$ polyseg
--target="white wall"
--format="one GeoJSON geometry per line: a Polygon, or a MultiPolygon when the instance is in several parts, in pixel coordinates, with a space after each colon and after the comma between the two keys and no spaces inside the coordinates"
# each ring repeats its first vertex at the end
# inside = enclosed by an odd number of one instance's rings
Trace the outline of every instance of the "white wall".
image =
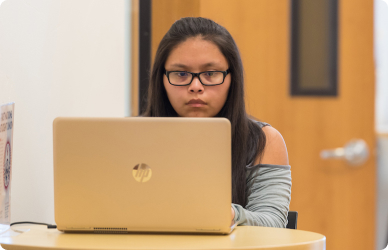
{"type": "Polygon", "coordinates": [[[382,133],[388,133],[388,45],[388,0],[375,0],[374,5],[374,30],[375,48],[376,82],[376,128],[377,132],[382,133]]]}
{"type": "Polygon", "coordinates": [[[376,245],[377,249],[382,249],[387,246],[388,234],[388,137],[380,134],[388,134],[388,45],[388,0],[374,0],[374,24],[375,54],[376,76],[376,130],[379,135],[377,139],[377,147],[378,151],[377,164],[377,198],[376,245]]]}
{"type": "Polygon", "coordinates": [[[15,115],[11,197],[11,221],[33,221],[54,223],[53,179],[52,122],[56,116],[80,116],[117,117],[128,116],[130,108],[129,77],[129,54],[130,0],[6,0],[1,2],[0,11],[0,104],[15,101],[15,115]]]}

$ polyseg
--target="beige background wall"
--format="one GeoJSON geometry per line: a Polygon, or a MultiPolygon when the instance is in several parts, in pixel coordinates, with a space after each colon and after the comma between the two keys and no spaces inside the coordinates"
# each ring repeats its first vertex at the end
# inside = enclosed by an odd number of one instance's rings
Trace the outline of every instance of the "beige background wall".
{"type": "Polygon", "coordinates": [[[55,0],[5,0],[0,7],[0,103],[15,101],[15,117],[11,201],[11,221],[34,221],[54,223],[53,178],[52,133],[52,120],[58,116],[129,116],[129,75],[130,41],[129,37],[130,17],[130,0],[55,0]]]}

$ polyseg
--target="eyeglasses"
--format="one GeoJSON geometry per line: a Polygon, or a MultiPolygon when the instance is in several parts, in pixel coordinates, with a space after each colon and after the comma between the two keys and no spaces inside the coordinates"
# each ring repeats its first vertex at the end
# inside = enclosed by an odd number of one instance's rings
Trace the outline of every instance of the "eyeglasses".
{"type": "Polygon", "coordinates": [[[176,86],[185,86],[190,85],[194,78],[194,77],[198,77],[202,85],[209,86],[219,85],[223,83],[226,76],[230,73],[229,69],[225,71],[208,71],[196,73],[194,73],[186,71],[165,71],[165,74],[170,84],[176,86]]]}

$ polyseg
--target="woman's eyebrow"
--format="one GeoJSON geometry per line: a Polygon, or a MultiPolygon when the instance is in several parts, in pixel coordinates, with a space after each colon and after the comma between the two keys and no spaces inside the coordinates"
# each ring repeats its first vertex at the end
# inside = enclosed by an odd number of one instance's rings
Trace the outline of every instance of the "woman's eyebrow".
{"type": "Polygon", "coordinates": [[[170,65],[170,67],[187,68],[187,66],[183,64],[177,63],[175,64],[170,65]]]}
{"type": "Polygon", "coordinates": [[[210,67],[219,66],[219,64],[214,62],[208,62],[210,63],[203,64],[202,67],[210,67]]]}
{"type": "MultiPolygon", "coordinates": [[[[201,68],[205,68],[210,67],[219,66],[219,64],[215,62],[210,62],[208,63],[203,64],[202,63],[201,68]]],[[[176,63],[168,66],[173,67],[182,68],[186,69],[189,68],[187,65],[179,63],[176,63]]]]}

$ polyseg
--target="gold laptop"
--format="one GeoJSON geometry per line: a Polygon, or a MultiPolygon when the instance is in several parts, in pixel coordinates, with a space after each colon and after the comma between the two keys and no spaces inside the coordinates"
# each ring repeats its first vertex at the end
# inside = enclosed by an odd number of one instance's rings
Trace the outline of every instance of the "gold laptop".
{"type": "Polygon", "coordinates": [[[226,118],[137,118],[56,118],[53,123],[54,159],[54,185],[55,219],[58,229],[65,232],[87,232],[110,233],[145,232],[211,233],[226,234],[231,232],[231,124],[226,118]]]}

